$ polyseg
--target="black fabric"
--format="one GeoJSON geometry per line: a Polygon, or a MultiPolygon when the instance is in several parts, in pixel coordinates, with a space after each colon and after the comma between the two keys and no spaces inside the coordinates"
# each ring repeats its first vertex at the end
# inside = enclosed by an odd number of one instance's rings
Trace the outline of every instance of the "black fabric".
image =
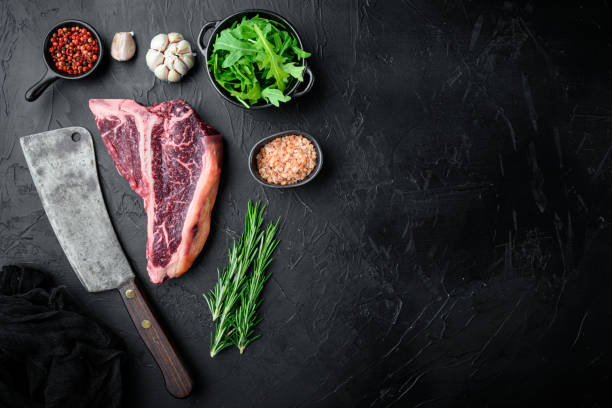
{"type": "Polygon", "coordinates": [[[112,408],[121,406],[121,361],[122,353],[118,340],[94,321],[77,312],[76,308],[63,288],[49,286],[44,274],[35,270],[14,266],[5,266],[0,273],[0,407],[59,407],[63,408],[94,407],[112,408]]]}

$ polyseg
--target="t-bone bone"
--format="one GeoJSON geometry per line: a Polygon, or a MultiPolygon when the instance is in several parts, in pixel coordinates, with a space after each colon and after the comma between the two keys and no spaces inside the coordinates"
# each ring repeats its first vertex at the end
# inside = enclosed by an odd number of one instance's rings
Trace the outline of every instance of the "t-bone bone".
{"type": "Polygon", "coordinates": [[[177,277],[186,272],[202,249],[209,234],[211,213],[216,197],[220,179],[222,154],[222,137],[213,127],[200,120],[192,108],[183,100],[168,101],[149,107],[128,99],[91,99],[89,106],[94,115],[104,143],[119,172],[129,183],[132,189],[143,199],[147,217],[147,268],[152,283],[159,284],[170,278],[177,277]]]}

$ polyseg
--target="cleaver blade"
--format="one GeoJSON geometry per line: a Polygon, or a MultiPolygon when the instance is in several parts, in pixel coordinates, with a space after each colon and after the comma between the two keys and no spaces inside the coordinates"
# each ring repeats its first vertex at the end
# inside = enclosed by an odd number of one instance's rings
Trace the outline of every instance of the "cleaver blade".
{"type": "Polygon", "coordinates": [[[193,382],[185,366],[155,315],[128,263],[112,226],[102,195],[98,179],[94,149],[91,134],[83,127],[70,127],[22,137],[20,141],[31,175],[51,225],[71,265],[84,287],[90,292],[118,289],[128,312],[138,332],[160,369],[169,393],[178,398],[183,398],[191,394],[193,382]]]}
{"type": "Polygon", "coordinates": [[[109,218],[99,185],[92,137],[86,129],[81,127],[70,127],[22,137],[20,141],[30,172],[48,218],[65,254],[83,286],[90,292],[97,292],[120,287],[134,277],[109,218]]]}

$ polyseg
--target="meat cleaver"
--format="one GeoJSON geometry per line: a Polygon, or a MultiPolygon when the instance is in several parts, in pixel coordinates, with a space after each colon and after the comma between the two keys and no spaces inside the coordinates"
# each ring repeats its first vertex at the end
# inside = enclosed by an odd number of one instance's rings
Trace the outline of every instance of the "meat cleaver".
{"type": "Polygon", "coordinates": [[[113,228],[105,206],[98,179],[93,143],[90,133],[83,127],[68,127],[60,129],[22,137],[20,141],[32,178],[52,227],[71,265],[82,284],[90,292],[117,289],[140,335],[161,370],[168,392],[179,399],[188,396],[192,389],[192,381],[180,358],[157,320],[126,259],[113,228]]]}

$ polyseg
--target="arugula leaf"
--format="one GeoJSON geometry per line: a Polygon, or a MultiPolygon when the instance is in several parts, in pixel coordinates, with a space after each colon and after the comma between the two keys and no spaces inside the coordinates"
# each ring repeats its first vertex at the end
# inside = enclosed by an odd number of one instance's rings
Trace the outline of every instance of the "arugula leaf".
{"type": "Polygon", "coordinates": [[[229,54],[224,60],[222,66],[222,68],[227,68],[233,65],[237,62],[243,57],[244,53],[240,51],[234,51],[229,54]]]}
{"type": "Polygon", "coordinates": [[[282,65],[282,69],[293,77],[297,79],[301,82],[303,82],[303,76],[302,74],[304,70],[304,66],[296,66],[294,62],[290,62],[292,63],[287,63],[282,65]]]}
{"type": "Polygon", "coordinates": [[[245,98],[246,99],[254,103],[262,97],[261,95],[261,91],[260,87],[259,82],[255,82],[254,86],[246,93],[245,98]]]}
{"type": "Polygon", "coordinates": [[[265,68],[269,68],[268,74],[266,75],[266,79],[273,77],[275,78],[278,89],[282,91],[285,89],[285,84],[288,73],[281,69],[280,65],[284,62],[285,58],[281,57],[274,52],[274,47],[266,38],[264,34],[258,26],[257,24],[254,24],[254,29],[258,36],[260,44],[264,51],[265,55],[261,61],[261,66],[265,68]]]}
{"type": "Polygon", "coordinates": [[[303,50],[296,46],[292,46],[292,49],[299,58],[303,58],[303,59],[307,58],[311,56],[312,55],[308,52],[303,51],[303,50]]]}
{"type": "Polygon", "coordinates": [[[279,102],[287,102],[292,99],[290,96],[282,94],[284,93],[278,89],[275,89],[271,87],[267,87],[261,92],[261,96],[265,99],[270,103],[279,108],[279,102]]]}
{"type": "Polygon", "coordinates": [[[276,106],[292,99],[283,92],[297,81],[303,82],[303,60],[311,55],[301,49],[297,40],[282,23],[257,16],[249,18],[244,17],[219,33],[213,44],[213,52],[208,62],[208,67],[216,83],[239,102],[248,107],[263,100],[276,106]]]}
{"type": "Polygon", "coordinates": [[[242,53],[256,52],[256,51],[250,42],[242,41],[233,36],[231,31],[223,30],[218,37],[214,44],[214,50],[224,50],[232,52],[235,51],[244,52],[242,53]]]}

